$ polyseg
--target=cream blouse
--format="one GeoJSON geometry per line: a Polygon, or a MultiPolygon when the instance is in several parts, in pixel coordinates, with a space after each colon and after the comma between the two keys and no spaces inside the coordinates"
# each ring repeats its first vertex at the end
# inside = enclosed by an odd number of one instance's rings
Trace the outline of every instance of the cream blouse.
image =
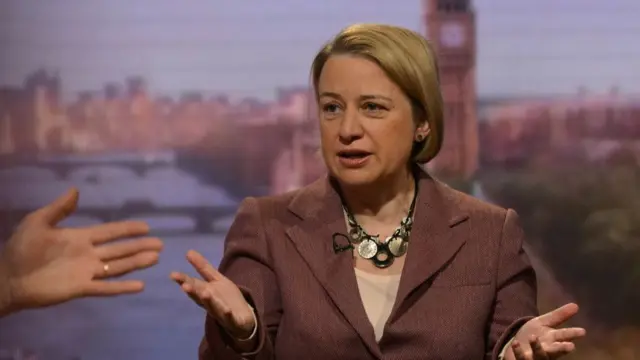
{"type": "Polygon", "coordinates": [[[376,341],[381,339],[384,327],[387,320],[390,315],[395,302],[400,280],[400,274],[394,275],[380,275],[374,274],[355,268],[356,276],[360,295],[367,315],[374,329],[376,341]]]}

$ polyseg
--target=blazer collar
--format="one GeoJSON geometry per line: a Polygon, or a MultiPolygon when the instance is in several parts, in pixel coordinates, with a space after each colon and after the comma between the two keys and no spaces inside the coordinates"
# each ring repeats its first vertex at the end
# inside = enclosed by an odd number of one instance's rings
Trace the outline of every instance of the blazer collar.
{"type": "MultiPolygon", "coordinates": [[[[288,207],[291,212],[299,217],[302,221],[288,229],[287,234],[337,308],[352,326],[372,353],[379,358],[383,357],[375,338],[374,332],[365,312],[358,290],[358,286],[353,267],[353,258],[350,251],[335,253],[333,245],[333,235],[337,233],[348,234],[343,213],[340,196],[326,176],[304,188],[293,198],[288,207]]],[[[467,213],[457,206],[458,198],[457,193],[421,170],[418,174],[418,196],[416,203],[414,223],[396,300],[387,325],[405,310],[406,301],[417,287],[428,281],[445,265],[449,262],[465,242],[465,236],[452,236],[452,228],[467,219],[467,213]]],[[[347,244],[343,237],[341,245],[347,244]]]]}

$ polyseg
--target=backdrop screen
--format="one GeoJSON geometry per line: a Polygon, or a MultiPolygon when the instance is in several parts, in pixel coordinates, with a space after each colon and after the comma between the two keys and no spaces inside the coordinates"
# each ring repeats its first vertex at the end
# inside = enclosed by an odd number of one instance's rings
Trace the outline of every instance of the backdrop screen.
{"type": "Polygon", "coordinates": [[[80,190],[79,210],[62,225],[80,226],[124,219],[145,219],[166,245],[158,265],[135,275],[146,281],[146,290],[139,295],[105,299],[83,299],[47,309],[24,312],[0,320],[0,359],[195,359],[204,328],[204,314],[167,277],[173,269],[193,273],[184,257],[188,249],[197,249],[216,265],[220,261],[224,238],[240,201],[247,196],[264,196],[298,188],[323,175],[324,167],[318,156],[317,118],[309,81],[309,66],[320,46],[346,25],[358,22],[378,22],[404,26],[424,34],[441,52],[456,46],[469,62],[461,67],[446,67],[444,79],[463,76],[466,80],[451,88],[444,80],[445,100],[472,111],[448,111],[446,122],[466,125],[466,139],[444,140],[447,148],[433,174],[476,197],[518,210],[528,237],[527,247],[539,275],[541,312],[573,300],[583,309],[574,324],[588,327],[588,337],[578,343],[579,352],[567,359],[640,359],[640,339],[640,41],[640,3],[636,0],[538,0],[534,1],[474,0],[457,25],[439,28],[445,19],[432,9],[457,1],[309,0],[215,1],[139,0],[70,0],[40,1],[0,0],[0,230],[3,240],[26,213],[52,200],[73,185],[80,190]]]}

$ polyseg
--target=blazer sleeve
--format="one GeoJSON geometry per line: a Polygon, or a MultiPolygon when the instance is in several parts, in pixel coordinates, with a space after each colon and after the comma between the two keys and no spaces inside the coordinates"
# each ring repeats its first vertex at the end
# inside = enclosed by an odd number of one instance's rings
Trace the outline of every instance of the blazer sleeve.
{"type": "Polygon", "coordinates": [[[518,216],[514,210],[508,209],[506,214],[501,237],[496,275],[496,296],[488,331],[487,350],[486,358],[496,360],[499,356],[503,349],[517,332],[521,326],[534,317],[538,315],[537,304],[537,291],[536,276],[528,256],[525,252],[523,246],[525,239],[523,230],[520,225],[518,216]]]}
{"type": "Polygon", "coordinates": [[[238,211],[225,239],[224,254],[218,270],[238,286],[254,309],[256,315],[258,328],[256,333],[258,345],[254,351],[247,353],[239,353],[230,346],[232,340],[226,332],[212,317],[207,316],[205,322],[205,335],[199,347],[199,360],[228,359],[249,359],[262,360],[274,358],[273,340],[275,337],[280,320],[281,306],[277,281],[272,266],[272,262],[259,207],[258,199],[252,198],[246,198],[240,205],[238,211]]]}

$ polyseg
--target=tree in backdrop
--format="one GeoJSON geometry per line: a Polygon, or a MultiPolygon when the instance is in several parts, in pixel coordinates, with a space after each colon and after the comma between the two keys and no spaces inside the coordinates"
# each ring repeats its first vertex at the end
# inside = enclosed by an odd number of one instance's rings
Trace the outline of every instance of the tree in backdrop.
{"type": "Polygon", "coordinates": [[[620,152],[605,164],[595,164],[579,163],[552,169],[527,168],[522,170],[488,174],[481,177],[484,190],[492,199],[500,204],[517,210],[531,244],[549,265],[561,283],[573,294],[591,319],[611,329],[640,327],[640,237],[640,171],[634,158],[620,152]]]}

